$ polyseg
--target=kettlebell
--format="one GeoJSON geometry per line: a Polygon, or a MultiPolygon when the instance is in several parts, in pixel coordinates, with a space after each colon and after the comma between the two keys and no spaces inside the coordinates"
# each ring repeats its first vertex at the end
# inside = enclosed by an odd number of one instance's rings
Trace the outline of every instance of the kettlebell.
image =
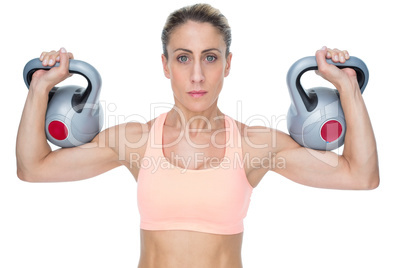
{"type": "MultiPolygon", "coordinates": [[[[47,139],[52,143],[60,147],[71,147],[78,146],[91,141],[100,131],[103,125],[103,109],[99,102],[99,97],[101,86],[101,79],[100,75],[96,69],[88,63],[78,60],[69,60],[69,72],[81,75],[86,78],[88,84],[87,88],[74,85],[55,87],[50,91],[48,104],[45,121],[45,130],[47,139]]],[[[23,72],[23,77],[28,90],[34,72],[41,69],[48,70],[53,67],[44,67],[38,57],[29,61],[25,66],[23,72]]],[[[54,67],[60,66],[58,62],[54,67]]]]}
{"type": "MultiPolygon", "coordinates": [[[[333,150],[343,145],[346,131],[346,123],[339,96],[339,92],[335,89],[323,87],[317,87],[309,89],[304,89],[300,82],[301,77],[306,71],[313,70],[318,70],[316,59],[313,55],[296,61],[290,68],[287,74],[287,83],[291,100],[291,104],[287,116],[287,125],[290,136],[299,144],[304,147],[319,150],[333,150]]],[[[335,63],[328,59],[327,62],[341,68],[353,68],[356,72],[359,86],[362,94],[367,85],[369,76],[368,68],[363,61],[356,57],[352,57],[344,63],[335,63]]]]}

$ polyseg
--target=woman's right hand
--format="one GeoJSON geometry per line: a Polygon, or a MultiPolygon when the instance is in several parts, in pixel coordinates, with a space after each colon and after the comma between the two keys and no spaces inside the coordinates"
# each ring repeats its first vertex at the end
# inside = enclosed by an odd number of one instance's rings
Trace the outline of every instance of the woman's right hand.
{"type": "Polygon", "coordinates": [[[60,63],[58,67],[54,67],[49,70],[38,70],[33,74],[31,83],[29,87],[36,91],[41,90],[45,90],[47,94],[53,87],[65,79],[70,76],[69,71],[69,60],[74,58],[73,54],[68,52],[63,48],[58,51],[43,52],[40,57],[43,66],[54,66],[58,62],[60,63]]]}

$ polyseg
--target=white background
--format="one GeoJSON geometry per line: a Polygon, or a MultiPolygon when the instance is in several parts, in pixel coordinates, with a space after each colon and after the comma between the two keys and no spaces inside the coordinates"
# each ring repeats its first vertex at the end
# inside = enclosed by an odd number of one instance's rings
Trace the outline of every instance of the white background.
{"type": "MultiPolygon", "coordinates": [[[[308,268],[337,267],[349,268],[362,267],[402,267],[402,216],[402,185],[400,172],[400,150],[401,56],[402,48],[400,6],[396,1],[383,0],[379,1],[226,1],[214,0],[212,4],[224,13],[232,27],[233,40],[232,47],[233,57],[231,74],[226,80],[220,99],[220,110],[236,119],[253,124],[267,124],[286,132],[285,116],[290,102],[285,80],[287,70],[293,62],[302,57],[312,55],[324,45],[344,49],[365,61],[370,71],[370,80],[364,95],[376,134],[380,162],[381,186],[373,191],[344,191],[315,189],[295,184],[276,174],[270,172],[254,191],[248,215],[245,221],[243,256],[244,267],[308,268]],[[264,115],[269,120],[249,122],[256,115],[264,115]]],[[[76,58],[89,62],[101,73],[103,81],[101,97],[106,113],[106,127],[142,116],[144,122],[153,116],[152,104],[173,102],[169,81],[163,76],[160,57],[161,51],[160,32],[169,13],[194,1],[71,1],[3,1],[0,7],[0,49],[1,125],[0,218],[0,267],[14,268],[59,267],[136,267],[139,256],[139,218],[136,201],[136,182],[124,168],[119,168],[92,179],[71,183],[31,184],[20,181],[16,176],[15,153],[15,139],[27,91],[22,78],[22,70],[26,62],[45,50],[58,49],[62,46],[74,53],[76,58]]]]}

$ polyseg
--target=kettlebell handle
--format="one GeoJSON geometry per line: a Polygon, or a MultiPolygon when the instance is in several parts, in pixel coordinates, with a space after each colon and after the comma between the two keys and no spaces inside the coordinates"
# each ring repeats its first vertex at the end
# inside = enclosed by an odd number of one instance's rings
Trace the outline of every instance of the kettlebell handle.
{"type": "MultiPolygon", "coordinates": [[[[83,61],[71,59],[69,61],[69,72],[72,73],[81,75],[87,79],[88,85],[83,95],[83,102],[85,102],[83,109],[83,113],[87,112],[90,113],[92,109],[84,109],[87,108],[93,108],[97,104],[99,100],[100,90],[102,82],[101,77],[98,71],[91,65],[83,61]]],[[[60,63],[56,63],[54,66],[43,66],[38,57],[29,61],[25,66],[23,72],[23,76],[26,86],[29,88],[34,72],[38,70],[48,70],[54,67],[58,67],[60,63]]]]}
{"type": "MultiPolygon", "coordinates": [[[[317,103],[314,99],[307,95],[306,92],[301,85],[300,80],[301,76],[306,72],[310,70],[318,70],[318,67],[315,56],[308,56],[297,61],[291,66],[288,72],[287,77],[287,81],[288,87],[291,97],[294,102],[297,109],[301,109],[298,107],[305,107],[307,111],[311,112],[316,107],[317,103]]],[[[346,68],[351,68],[355,70],[357,75],[357,80],[362,94],[368,82],[369,76],[369,72],[367,67],[365,63],[360,59],[356,57],[351,56],[345,63],[335,63],[330,59],[326,59],[327,63],[332,64],[336,66],[341,69],[346,68]]]]}

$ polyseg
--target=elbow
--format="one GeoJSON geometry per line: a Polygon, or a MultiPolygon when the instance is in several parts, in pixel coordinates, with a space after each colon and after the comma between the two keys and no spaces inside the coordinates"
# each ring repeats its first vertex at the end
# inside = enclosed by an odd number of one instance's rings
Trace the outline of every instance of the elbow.
{"type": "Polygon", "coordinates": [[[365,176],[359,180],[360,182],[358,188],[360,190],[373,190],[379,187],[380,183],[380,178],[379,173],[374,173],[367,176],[365,176]]]}
{"type": "Polygon", "coordinates": [[[17,152],[16,165],[17,168],[16,173],[18,178],[22,181],[26,182],[30,181],[29,171],[24,163],[20,158],[17,152]]]}
{"type": "Polygon", "coordinates": [[[377,175],[373,176],[370,180],[370,181],[367,186],[367,190],[373,190],[379,187],[380,183],[380,178],[378,173],[377,175]]]}
{"type": "Polygon", "coordinates": [[[31,177],[26,173],[28,172],[25,172],[22,170],[18,168],[17,169],[17,176],[21,181],[28,182],[33,182],[31,177]]]}
{"type": "Polygon", "coordinates": [[[35,182],[39,182],[38,178],[34,176],[34,174],[33,173],[22,169],[17,167],[17,176],[21,181],[33,183],[35,182]]]}
{"type": "Polygon", "coordinates": [[[372,163],[363,165],[353,166],[353,168],[349,168],[348,175],[348,181],[351,182],[351,187],[356,190],[373,190],[379,187],[380,183],[379,167],[378,164],[370,164],[372,163]]]}
{"type": "Polygon", "coordinates": [[[17,168],[17,176],[21,181],[25,181],[25,182],[29,181],[28,178],[29,177],[25,174],[27,173],[23,171],[19,168],[17,168]]]}
{"type": "Polygon", "coordinates": [[[367,190],[372,190],[378,188],[380,184],[380,179],[379,168],[378,163],[367,176],[367,190]]]}
{"type": "Polygon", "coordinates": [[[21,181],[34,183],[35,182],[40,182],[44,181],[45,172],[45,169],[41,168],[39,163],[31,163],[21,160],[17,155],[17,159],[16,172],[17,176],[21,181]]]}

